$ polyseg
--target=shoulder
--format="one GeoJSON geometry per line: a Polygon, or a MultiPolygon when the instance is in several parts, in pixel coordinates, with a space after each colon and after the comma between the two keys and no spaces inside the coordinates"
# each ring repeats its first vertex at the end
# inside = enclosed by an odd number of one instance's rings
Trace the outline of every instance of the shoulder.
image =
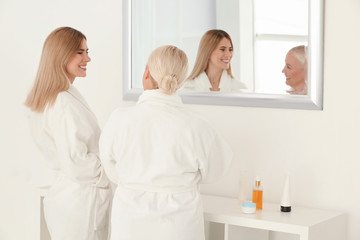
{"type": "Polygon", "coordinates": [[[133,106],[131,107],[120,107],[112,111],[110,115],[106,124],[107,125],[112,125],[112,126],[116,125],[120,125],[120,124],[128,119],[132,119],[133,112],[135,107],[133,106]]]}
{"type": "Polygon", "coordinates": [[[184,89],[194,90],[205,91],[210,87],[211,87],[211,85],[205,72],[203,72],[200,74],[195,78],[191,80],[187,80],[185,84],[184,85],[184,89]]]}
{"type": "Polygon", "coordinates": [[[235,79],[232,79],[232,87],[234,90],[238,90],[245,89],[247,88],[244,83],[241,82],[235,79]]]}
{"type": "Polygon", "coordinates": [[[210,122],[202,115],[197,112],[194,111],[189,109],[187,109],[184,111],[184,115],[187,116],[183,118],[185,119],[187,125],[189,126],[192,131],[199,133],[213,134],[214,129],[210,122]]]}
{"type": "Polygon", "coordinates": [[[58,95],[55,102],[54,107],[65,108],[71,108],[74,104],[76,101],[76,100],[71,94],[66,91],[61,91],[63,92],[58,93],[58,95]]]}
{"type": "Polygon", "coordinates": [[[131,107],[127,106],[129,107],[119,107],[112,111],[111,115],[110,113],[110,118],[114,118],[115,119],[119,118],[123,118],[132,114],[132,112],[134,112],[136,108],[136,106],[129,106],[131,107]]]}
{"type": "Polygon", "coordinates": [[[240,81],[229,75],[225,69],[222,76],[222,78],[224,78],[228,79],[231,84],[230,85],[230,90],[237,91],[235,90],[247,89],[246,85],[240,81]]]}
{"type": "Polygon", "coordinates": [[[207,80],[208,82],[208,78],[205,72],[200,73],[195,79],[194,77],[194,81],[198,81],[196,82],[207,80]]]}
{"type": "Polygon", "coordinates": [[[76,98],[68,92],[64,91],[59,93],[52,108],[49,109],[49,112],[51,112],[56,115],[65,116],[70,116],[74,118],[77,118],[82,121],[84,116],[88,116],[92,114],[91,110],[87,108],[76,98]]]}

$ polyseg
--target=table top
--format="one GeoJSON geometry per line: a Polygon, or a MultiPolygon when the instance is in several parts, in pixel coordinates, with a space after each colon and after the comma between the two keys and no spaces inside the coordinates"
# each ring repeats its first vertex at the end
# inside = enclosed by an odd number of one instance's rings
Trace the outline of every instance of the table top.
{"type": "Polygon", "coordinates": [[[268,203],[263,203],[263,210],[258,210],[253,214],[246,214],[241,211],[241,204],[239,200],[235,198],[224,197],[209,195],[202,195],[204,211],[204,216],[205,220],[209,221],[248,227],[294,233],[301,233],[309,230],[309,228],[317,224],[322,223],[343,215],[344,213],[340,211],[326,210],[311,208],[292,206],[292,211],[287,213],[280,211],[280,204],[268,203]]]}

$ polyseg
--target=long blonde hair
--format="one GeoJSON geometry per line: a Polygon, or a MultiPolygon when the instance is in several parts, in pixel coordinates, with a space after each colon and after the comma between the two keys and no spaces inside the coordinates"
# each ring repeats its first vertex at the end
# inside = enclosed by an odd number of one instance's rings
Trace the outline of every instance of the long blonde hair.
{"type": "Polygon", "coordinates": [[[52,106],[56,99],[58,93],[68,90],[71,84],[67,74],[66,67],[72,56],[74,56],[79,49],[81,45],[82,40],[86,38],[84,34],[77,30],[69,27],[60,27],[51,32],[45,41],[36,77],[32,88],[29,93],[25,102],[25,106],[29,107],[33,112],[43,112],[47,106],[52,106]]]}
{"type": "Polygon", "coordinates": [[[183,84],[186,79],[188,68],[188,59],[184,51],[174,46],[166,45],[157,48],[151,53],[147,63],[151,77],[157,84],[160,90],[161,90],[165,93],[170,95],[177,91],[183,84]]]}
{"type": "MultiPolygon", "coordinates": [[[[188,78],[188,80],[192,80],[199,76],[199,75],[207,69],[210,57],[213,51],[215,50],[219,43],[223,38],[227,38],[230,42],[233,48],[233,44],[229,34],[226,32],[222,30],[217,29],[213,29],[206,32],[201,39],[200,42],[196,59],[193,70],[188,78]]],[[[231,69],[231,64],[227,70],[228,74],[228,75],[234,78],[231,69]]]]}

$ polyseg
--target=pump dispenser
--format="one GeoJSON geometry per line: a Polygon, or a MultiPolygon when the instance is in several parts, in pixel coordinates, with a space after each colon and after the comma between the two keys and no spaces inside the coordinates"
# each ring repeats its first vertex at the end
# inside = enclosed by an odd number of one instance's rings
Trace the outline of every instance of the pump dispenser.
{"type": "Polygon", "coordinates": [[[263,186],[262,188],[260,178],[258,175],[256,178],[255,184],[253,188],[252,201],[254,203],[256,203],[256,208],[257,210],[262,209],[263,201],[263,186]]]}

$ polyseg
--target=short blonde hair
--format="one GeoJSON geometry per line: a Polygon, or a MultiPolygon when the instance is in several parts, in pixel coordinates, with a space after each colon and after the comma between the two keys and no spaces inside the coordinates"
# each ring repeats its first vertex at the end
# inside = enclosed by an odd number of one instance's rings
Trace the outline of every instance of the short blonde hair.
{"type": "Polygon", "coordinates": [[[306,68],[307,62],[307,47],[303,45],[298,45],[300,46],[293,47],[288,51],[294,53],[295,57],[299,60],[303,67],[306,68]]]}
{"type": "Polygon", "coordinates": [[[186,79],[188,68],[188,59],[184,51],[174,46],[167,45],[159,47],[153,51],[150,55],[147,63],[151,77],[157,84],[160,90],[161,90],[165,93],[170,95],[176,92],[183,84],[186,79]]]}
{"type": "Polygon", "coordinates": [[[69,61],[76,53],[80,48],[82,40],[86,38],[84,34],[77,30],[69,27],[60,27],[51,32],[45,41],[36,77],[32,88],[29,93],[25,102],[25,106],[29,107],[33,112],[43,112],[47,106],[53,106],[59,92],[65,91],[70,87],[71,83],[67,75],[66,67],[69,61]]]}
{"type": "MultiPolygon", "coordinates": [[[[231,44],[232,49],[233,48],[233,44],[230,35],[226,32],[222,30],[218,29],[214,29],[206,32],[201,39],[199,44],[197,56],[195,62],[194,67],[188,79],[191,80],[195,79],[197,77],[207,69],[210,57],[212,53],[216,48],[221,40],[225,38],[229,40],[231,44]]],[[[228,74],[233,78],[234,78],[231,70],[231,64],[227,70],[228,74]]]]}

